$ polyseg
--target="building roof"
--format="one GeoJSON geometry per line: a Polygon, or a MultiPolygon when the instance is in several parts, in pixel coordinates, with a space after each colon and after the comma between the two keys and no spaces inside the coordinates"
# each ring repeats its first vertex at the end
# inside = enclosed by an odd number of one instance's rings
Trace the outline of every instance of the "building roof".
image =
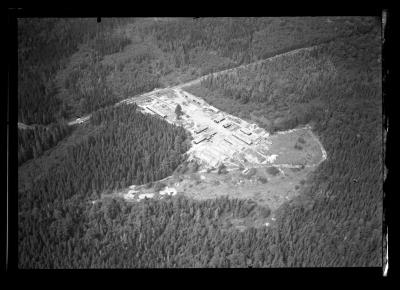
{"type": "Polygon", "coordinates": [[[198,144],[199,143],[207,139],[207,137],[203,135],[203,136],[200,137],[194,140],[194,143],[198,144]]]}
{"type": "Polygon", "coordinates": [[[233,136],[249,145],[253,144],[252,143],[252,141],[247,138],[246,137],[235,134],[233,134],[233,136]]]}
{"type": "Polygon", "coordinates": [[[244,128],[241,128],[240,131],[247,135],[251,135],[252,133],[248,130],[244,128]]]}
{"type": "Polygon", "coordinates": [[[223,116],[218,116],[213,120],[218,123],[224,120],[226,118],[223,116]]]}
{"type": "Polygon", "coordinates": [[[201,132],[207,129],[209,127],[205,125],[203,126],[201,126],[196,129],[195,130],[196,134],[197,133],[201,132]]]}
{"type": "Polygon", "coordinates": [[[165,116],[167,115],[161,112],[157,109],[153,107],[149,106],[146,107],[146,108],[155,113],[163,117],[167,117],[165,116]]]}

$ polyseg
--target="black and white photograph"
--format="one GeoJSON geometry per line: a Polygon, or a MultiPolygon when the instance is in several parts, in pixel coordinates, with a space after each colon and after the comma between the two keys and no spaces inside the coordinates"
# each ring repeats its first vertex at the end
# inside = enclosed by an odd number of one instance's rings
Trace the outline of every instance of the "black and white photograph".
{"type": "Polygon", "coordinates": [[[17,261],[17,269],[139,269],[202,268],[327,268],[375,267],[385,276],[387,245],[384,216],[385,136],[383,112],[383,86],[382,51],[386,10],[368,16],[338,16],[176,17],[43,17],[16,16],[16,53],[15,74],[16,98],[15,123],[9,122],[9,134],[16,134],[15,155],[17,187],[12,193],[16,204],[8,204],[8,209],[15,208],[17,261]]]}

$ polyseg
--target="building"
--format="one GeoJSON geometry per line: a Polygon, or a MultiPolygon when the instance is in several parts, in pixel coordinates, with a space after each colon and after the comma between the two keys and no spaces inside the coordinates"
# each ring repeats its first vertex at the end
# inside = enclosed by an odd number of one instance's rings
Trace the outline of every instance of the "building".
{"type": "Polygon", "coordinates": [[[240,131],[245,134],[247,135],[251,135],[252,133],[246,129],[245,128],[241,128],[240,131]]]}
{"type": "Polygon", "coordinates": [[[195,140],[194,141],[195,144],[198,144],[206,140],[208,138],[206,136],[202,136],[200,137],[195,140]]]}
{"type": "Polygon", "coordinates": [[[238,140],[239,139],[234,138],[231,136],[227,136],[224,138],[225,142],[226,142],[238,149],[238,148],[242,148],[243,146],[243,145],[242,141],[238,140]]]}
{"type": "Polygon", "coordinates": [[[195,130],[195,133],[198,134],[208,129],[208,126],[200,126],[199,128],[195,130]]]}
{"type": "Polygon", "coordinates": [[[153,198],[154,197],[154,193],[142,193],[144,194],[139,194],[138,198],[141,199],[149,198],[153,198]]]}
{"type": "Polygon", "coordinates": [[[227,139],[225,137],[223,140],[232,145],[235,145],[231,143],[232,142],[227,139]]]}
{"type": "Polygon", "coordinates": [[[224,119],[225,121],[225,117],[223,116],[219,116],[215,118],[214,121],[215,123],[219,123],[223,121],[224,119]]]}
{"type": "Polygon", "coordinates": [[[216,134],[218,133],[216,132],[211,132],[207,134],[205,134],[207,140],[209,140],[216,134]]]}
{"type": "Polygon", "coordinates": [[[247,138],[243,136],[240,136],[236,134],[233,134],[234,137],[243,142],[247,144],[247,145],[251,145],[252,143],[252,141],[247,138]]]}
{"type": "Polygon", "coordinates": [[[149,106],[146,107],[146,108],[156,114],[162,117],[162,118],[166,118],[167,116],[166,114],[162,113],[156,109],[149,106]]]}

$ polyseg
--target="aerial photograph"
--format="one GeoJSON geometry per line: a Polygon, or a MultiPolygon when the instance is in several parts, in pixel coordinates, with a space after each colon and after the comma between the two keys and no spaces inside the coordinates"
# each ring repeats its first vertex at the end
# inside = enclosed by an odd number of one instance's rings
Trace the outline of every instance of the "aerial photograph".
{"type": "Polygon", "coordinates": [[[277,16],[271,17],[91,17],[21,17],[17,18],[17,64],[16,69],[18,134],[17,243],[17,265],[18,269],[254,268],[383,267],[383,211],[382,54],[382,16],[277,16]]]}

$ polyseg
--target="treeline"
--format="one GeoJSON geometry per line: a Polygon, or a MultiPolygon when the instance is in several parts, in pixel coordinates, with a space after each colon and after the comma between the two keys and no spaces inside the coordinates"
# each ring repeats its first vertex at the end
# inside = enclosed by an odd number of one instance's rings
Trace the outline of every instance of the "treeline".
{"type": "Polygon", "coordinates": [[[45,151],[51,148],[57,144],[61,140],[72,132],[72,127],[66,124],[62,123],[60,124],[52,124],[46,127],[42,126],[34,126],[30,129],[18,129],[18,166],[30,159],[39,157],[45,151]]]}
{"type": "Polygon", "coordinates": [[[95,43],[94,47],[101,53],[117,51],[124,45],[128,43],[127,39],[118,38],[117,42],[115,38],[107,41],[102,38],[109,37],[109,32],[118,26],[133,20],[121,19],[104,19],[99,25],[94,18],[92,19],[35,19],[23,18],[18,20],[18,120],[27,124],[48,124],[57,121],[62,115],[62,108],[61,103],[56,96],[58,85],[54,81],[54,75],[68,62],[68,57],[78,49],[78,46],[95,38],[95,43]]]}

